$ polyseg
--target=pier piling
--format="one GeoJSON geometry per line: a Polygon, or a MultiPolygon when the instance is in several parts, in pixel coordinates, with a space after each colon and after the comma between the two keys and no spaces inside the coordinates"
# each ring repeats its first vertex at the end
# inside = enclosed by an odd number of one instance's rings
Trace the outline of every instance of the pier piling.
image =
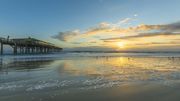
{"type": "Polygon", "coordinates": [[[0,48],[1,52],[0,52],[2,56],[3,54],[3,43],[1,41],[1,50],[0,48]]]}

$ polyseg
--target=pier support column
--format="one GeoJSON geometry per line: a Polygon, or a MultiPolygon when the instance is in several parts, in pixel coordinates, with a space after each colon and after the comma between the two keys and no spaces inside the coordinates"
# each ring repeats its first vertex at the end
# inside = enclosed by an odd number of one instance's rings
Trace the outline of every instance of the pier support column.
{"type": "Polygon", "coordinates": [[[47,48],[45,46],[44,50],[45,48],[45,53],[47,53],[47,48]]]}
{"type": "Polygon", "coordinates": [[[46,53],[46,48],[44,48],[44,53],[46,53]]]}
{"type": "Polygon", "coordinates": [[[36,53],[39,53],[39,47],[36,47],[35,49],[36,53]]]}
{"type": "Polygon", "coordinates": [[[28,55],[30,52],[30,47],[28,47],[28,55]]]}
{"type": "Polygon", "coordinates": [[[22,47],[19,47],[19,53],[22,54],[22,47]]]}
{"type": "Polygon", "coordinates": [[[14,54],[17,54],[17,46],[15,44],[14,49],[14,54]]]}
{"type": "Polygon", "coordinates": [[[1,47],[0,52],[1,50],[0,54],[3,55],[3,43],[1,43],[1,47]]]}
{"type": "Polygon", "coordinates": [[[45,53],[45,48],[43,47],[42,49],[42,53],[45,53]]]}
{"type": "Polygon", "coordinates": [[[20,47],[20,54],[24,54],[24,47],[20,47]]]}
{"type": "Polygon", "coordinates": [[[33,53],[32,52],[32,47],[29,47],[29,54],[33,53]]]}
{"type": "Polygon", "coordinates": [[[35,50],[34,46],[33,48],[32,46],[32,52],[31,50],[32,54],[34,54],[35,50]]]}
{"type": "Polygon", "coordinates": [[[23,55],[25,52],[25,50],[23,46],[22,48],[22,51],[21,51],[23,55]]]}
{"type": "Polygon", "coordinates": [[[43,49],[44,48],[40,47],[40,53],[43,53],[43,49]]]}
{"type": "Polygon", "coordinates": [[[47,53],[49,53],[49,48],[47,48],[47,53]]]}
{"type": "Polygon", "coordinates": [[[28,47],[25,47],[25,54],[29,53],[28,52],[28,47]]]}

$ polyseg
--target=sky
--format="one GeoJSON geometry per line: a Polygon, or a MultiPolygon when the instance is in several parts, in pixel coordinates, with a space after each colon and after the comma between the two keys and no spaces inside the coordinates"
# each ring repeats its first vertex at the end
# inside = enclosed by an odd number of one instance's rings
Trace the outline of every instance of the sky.
{"type": "Polygon", "coordinates": [[[7,37],[8,35],[12,38],[18,38],[31,37],[47,41],[55,44],[65,49],[74,50],[103,50],[107,50],[127,51],[180,51],[180,5],[180,0],[0,0],[0,37],[7,37]]]}

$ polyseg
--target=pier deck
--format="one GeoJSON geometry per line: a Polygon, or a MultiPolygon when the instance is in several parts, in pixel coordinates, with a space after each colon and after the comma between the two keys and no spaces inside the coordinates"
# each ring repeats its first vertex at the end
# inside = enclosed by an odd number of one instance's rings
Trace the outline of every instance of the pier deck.
{"type": "Polygon", "coordinates": [[[58,52],[62,50],[63,49],[51,43],[40,40],[33,38],[15,38],[17,39],[1,38],[0,36],[0,44],[1,48],[0,51],[0,55],[3,55],[3,45],[10,45],[13,49],[13,53],[16,54],[28,54],[43,53],[58,52]]]}

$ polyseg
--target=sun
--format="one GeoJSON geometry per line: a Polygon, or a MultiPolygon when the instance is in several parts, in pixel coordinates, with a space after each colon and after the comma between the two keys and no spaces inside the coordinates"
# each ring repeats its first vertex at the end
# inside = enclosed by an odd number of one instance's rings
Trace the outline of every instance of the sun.
{"type": "Polygon", "coordinates": [[[125,43],[123,42],[117,42],[117,46],[120,48],[124,48],[125,47],[125,43]]]}

